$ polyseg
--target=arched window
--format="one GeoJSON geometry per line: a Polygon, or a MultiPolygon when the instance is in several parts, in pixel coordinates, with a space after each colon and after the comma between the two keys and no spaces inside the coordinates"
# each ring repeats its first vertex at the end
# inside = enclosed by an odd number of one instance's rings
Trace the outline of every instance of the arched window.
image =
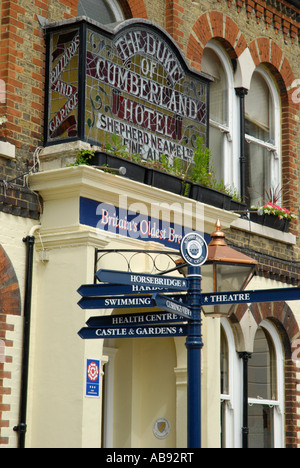
{"type": "Polygon", "coordinates": [[[116,22],[124,20],[124,16],[122,11],[117,1],[115,0],[79,0],[78,7],[77,16],[85,16],[98,22],[102,24],[107,24],[116,22]]]}
{"type": "Polygon", "coordinates": [[[248,366],[248,404],[249,448],[283,448],[283,354],[281,342],[275,329],[268,321],[264,321],[258,329],[255,336],[254,343],[254,350],[248,366]]]}
{"type": "Polygon", "coordinates": [[[247,161],[246,180],[246,188],[248,201],[250,206],[261,206],[266,202],[271,201],[268,194],[276,191],[280,191],[281,178],[280,177],[280,137],[281,133],[280,124],[280,105],[277,90],[274,83],[269,74],[262,66],[254,72],[251,82],[249,91],[245,101],[246,133],[246,157],[247,161]]]}
{"type": "Polygon", "coordinates": [[[210,86],[210,114],[209,145],[212,153],[213,163],[213,169],[216,177],[219,182],[223,181],[227,185],[234,187],[238,190],[239,184],[239,160],[237,151],[239,147],[239,129],[237,117],[237,98],[234,90],[233,71],[231,62],[227,54],[217,41],[213,40],[206,45],[203,53],[202,62],[202,71],[212,76],[214,80],[210,86]]]}
{"type": "MultiPolygon", "coordinates": [[[[255,335],[253,346],[253,352],[248,362],[248,409],[249,447],[254,448],[284,448],[284,370],[283,366],[284,358],[282,344],[276,329],[269,321],[265,320],[260,325],[255,335]]],[[[245,399],[243,392],[243,382],[244,378],[242,360],[236,350],[234,335],[228,320],[221,318],[221,353],[220,360],[221,366],[220,370],[221,382],[221,446],[225,448],[240,448],[242,444],[243,406],[245,399]]]]}

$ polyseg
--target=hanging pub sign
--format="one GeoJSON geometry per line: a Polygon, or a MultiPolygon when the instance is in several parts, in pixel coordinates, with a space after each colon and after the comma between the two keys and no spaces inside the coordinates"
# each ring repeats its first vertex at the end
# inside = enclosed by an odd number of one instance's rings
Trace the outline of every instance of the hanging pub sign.
{"type": "Polygon", "coordinates": [[[60,143],[79,139],[98,146],[111,142],[110,138],[112,134],[117,135],[130,153],[141,155],[145,159],[157,160],[162,153],[188,161],[192,159],[197,137],[202,136],[207,144],[208,120],[208,102],[209,80],[203,75],[191,70],[174,42],[163,30],[144,20],[128,20],[112,29],[106,26],[101,26],[82,18],[48,26],[47,42],[48,64],[48,107],[45,137],[47,145],[60,143]]]}

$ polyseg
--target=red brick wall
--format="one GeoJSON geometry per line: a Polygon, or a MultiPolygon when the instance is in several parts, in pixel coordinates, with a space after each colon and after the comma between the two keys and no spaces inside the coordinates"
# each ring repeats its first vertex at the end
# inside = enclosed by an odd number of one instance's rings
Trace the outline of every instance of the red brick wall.
{"type": "MultiPolygon", "coordinates": [[[[1,7],[0,52],[1,67],[0,72],[0,78],[6,82],[7,94],[6,104],[0,104],[0,113],[7,116],[8,121],[0,135],[16,146],[18,158],[18,165],[22,167],[22,161],[20,160],[21,152],[28,154],[41,144],[43,118],[44,90],[42,85],[45,69],[43,34],[35,15],[29,23],[28,12],[16,2],[3,1],[1,7]],[[30,47],[28,47],[28,37],[30,37],[30,47]]],[[[43,16],[47,15],[47,2],[36,2],[36,13],[43,16]]]]}
{"type": "Polygon", "coordinates": [[[185,36],[183,29],[184,23],[183,14],[185,10],[184,6],[184,2],[181,0],[166,0],[165,14],[166,18],[165,21],[166,26],[166,30],[173,38],[177,42],[178,46],[182,49],[184,48],[182,42],[183,37],[185,36]]]}

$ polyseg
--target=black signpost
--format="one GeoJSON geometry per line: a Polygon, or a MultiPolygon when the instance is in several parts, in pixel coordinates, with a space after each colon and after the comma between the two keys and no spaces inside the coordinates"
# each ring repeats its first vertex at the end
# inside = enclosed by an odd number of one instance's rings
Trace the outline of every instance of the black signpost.
{"type": "Polygon", "coordinates": [[[294,288],[248,291],[239,291],[201,294],[201,267],[207,260],[208,248],[204,239],[196,233],[190,233],[183,238],[181,245],[181,255],[189,266],[187,278],[119,272],[121,271],[99,270],[96,277],[105,284],[89,285],[82,285],[77,291],[82,297],[78,304],[84,309],[145,309],[142,313],[109,316],[91,317],[87,322],[87,327],[81,329],[77,334],[83,339],[135,338],[156,337],[175,337],[186,336],[187,360],[187,392],[188,448],[201,448],[201,350],[203,346],[201,330],[202,326],[201,313],[201,306],[228,304],[287,301],[300,300],[300,288],[294,288]],[[147,309],[155,307],[162,309],[158,312],[149,312],[147,309]]]}

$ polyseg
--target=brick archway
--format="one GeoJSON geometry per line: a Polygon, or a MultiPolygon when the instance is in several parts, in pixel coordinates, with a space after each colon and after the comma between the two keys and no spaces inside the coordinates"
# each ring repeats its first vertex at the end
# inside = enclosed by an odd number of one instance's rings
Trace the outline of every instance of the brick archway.
{"type": "Polygon", "coordinates": [[[0,316],[9,315],[21,315],[21,302],[20,295],[19,286],[15,271],[11,262],[9,258],[4,250],[2,246],[0,246],[0,316]]]}
{"type": "Polygon", "coordinates": [[[131,11],[132,17],[135,18],[142,18],[146,19],[149,17],[148,16],[144,0],[126,0],[125,2],[121,0],[121,4],[123,3],[127,3],[131,11]]]}
{"type": "Polygon", "coordinates": [[[21,300],[19,286],[16,274],[12,264],[4,249],[0,245],[0,334],[1,348],[0,371],[0,446],[8,444],[8,438],[2,437],[2,427],[8,427],[8,422],[6,419],[5,414],[10,411],[10,405],[4,403],[3,399],[5,394],[10,394],[10,388],[6,385],[4,389],[3,383],[3,379],[13,379],[11,372],[7,372],[5,368],[6,363],[11,363],[12,361],[9,350],[14,346],[14,342],[7,338],[7,331],[13,331],[14,327],[9,320],[9,315],[21,315],[21,300]]]}
{"type": "Polygon", "coordinates": [[[210,11],[200,16],[192,28],[192,32],[190,35],[187,48],[187,59],[191,61],[192,66],[201,71],[201,62],[204,48],[211,39],[218,39],[223,45],[231,59],[238,58],[244,51],[247,47],[247,43],[237,24],[229,17],[218,11],[210,11]]]}
{"type": "Polygon", "coordinates": [[[282,336],[282,340],[287,356],[290,356],[293,342],[300,337],[300,331],[298,323],[291,309],[286,302],[276,302],[272,303],[266,303],[252,304],[249,306],[246,304],[237,306],[230,317],[231,323],[236,323],[241,321],[246,312],[250,310],[254,319],[258,327],[262,321],[267,319],[273,322],[277,327],[279,332],[282,336]],[[284,331],[285,336],[282,335],[284,331]]]}

